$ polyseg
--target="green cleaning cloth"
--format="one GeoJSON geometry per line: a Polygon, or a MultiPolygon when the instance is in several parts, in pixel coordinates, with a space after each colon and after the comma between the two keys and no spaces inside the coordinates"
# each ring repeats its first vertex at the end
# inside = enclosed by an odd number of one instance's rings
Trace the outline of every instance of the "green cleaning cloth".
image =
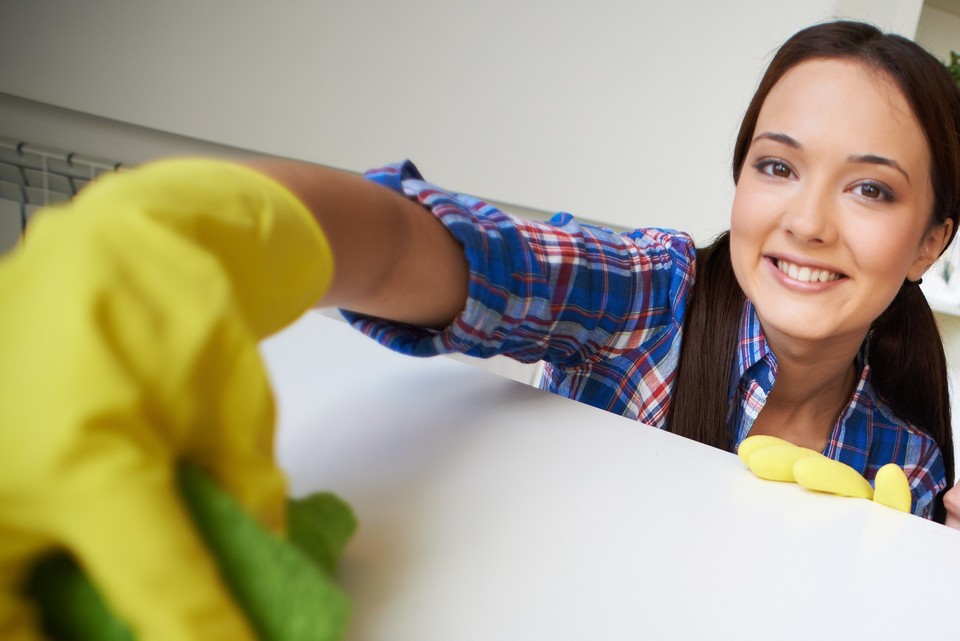
{"type": "MultiPolygon", "coordinates": [[[[333,494],[319,493],[287,502],[288,539],[284,540],[267,530],[245,512],[237,502],[197,469],[182,465],[178,477],[181,493],[203,538],[218,564],[225,582],[262,641],[333,641],[342,637],[348,621],[349,605],[346,596],[333,582],[332,575],[345,544],[356,528],[356,520],[349,506],[333,494]]],[[[112,614],[92,583],[68,555],[58,554],[48,558],[37,565],[26,588],[38,606],[46,634],[59,641],[135,641],[129,628],[112,614]]]]}

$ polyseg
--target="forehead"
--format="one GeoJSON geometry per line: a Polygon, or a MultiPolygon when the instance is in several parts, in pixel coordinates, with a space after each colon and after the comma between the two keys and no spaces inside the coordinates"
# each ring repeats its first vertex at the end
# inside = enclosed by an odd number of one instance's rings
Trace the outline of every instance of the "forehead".
{"type": "Polygon", "coordinates": [[[799,64],[789,70],[774,86],[763,103],[754,134],[766,131],[785,133],[795,138],[805,147],[813,146],[846,154],[876,153],[896,158],[900,162],[922,162],[929,168],[929,152],[924,133],[906,99],[893,81],[883,72],[856,60],[840,59],[814,59],[799,64]]]}

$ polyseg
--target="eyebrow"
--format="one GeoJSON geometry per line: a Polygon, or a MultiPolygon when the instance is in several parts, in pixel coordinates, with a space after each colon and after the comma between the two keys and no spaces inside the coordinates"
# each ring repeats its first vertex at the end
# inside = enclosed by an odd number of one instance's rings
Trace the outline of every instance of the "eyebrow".
{"type": "Polygon", "coordinates": [[[872,154],[866,154],[864,155],[854,155],[848,156],[847,161],[853,163],[861,163],[881,165],[890,167],[900,172],[910,184],[910,176],[902,166],[894,160],[884,157],[872,154]]]}
{"type": "MultiPolygon", "coordinates": [[[[910,176],[902,166],[895,160],[874,154],[860,154],[847,156],[847,162],[858,164],[873,164],[891,167],[899,172],[910,182],[910,176]]],[[[753,142],[763,139],[769,140],[783,144],[793,149],[802,151],[803,147],[799,141],[786,134],[778,132],[762,132],[753,138],[753,142]]]]}
{"type": "Polygon", "coordinates": [[[762,139],[766,139],[786,145],[797,150],[802,150],[802,145],[795,139],[785,134],[777,132],[762,132],[753,139],[752,144],[762,139]]]}

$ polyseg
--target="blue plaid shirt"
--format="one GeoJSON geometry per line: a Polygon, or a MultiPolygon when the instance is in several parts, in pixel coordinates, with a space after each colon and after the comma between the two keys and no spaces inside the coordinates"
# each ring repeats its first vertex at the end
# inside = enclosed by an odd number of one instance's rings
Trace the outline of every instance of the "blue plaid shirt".
{"type": "MultiPolygon", "coordinates": [[[[664,429],[678,363],[687,298],[694,274],[695,248],[690,236],[670,230],[642,229],[622,234],[578,222],[568,214],[559,214],[546,223],[517,219],[476,198],[443,190],[426,182],[411,162],[368,171],[366,177],[406,195],[431,210],[464,246],[471,271],[466,309],[445,330],[433,330],[347,313],[348,319],[361,331],[396,351],[420,357],[455,351],[483,358],[501,354],[523,362],[546,362],[541,386],[549,391],[664,429]]],[[[945,469],[939,449],[932,438],[895,416],[872,387],[866,343],[858,358],[860,380],[823,453],[854,468],[871,482],[881,466],[894,461],[903,468],[912,486],[913,512],[929,518],[935,496],[946,486],[945,469]]],[[[751,302],[746,302],[741,325],[739,347],[731,374],[729,427],[736,447],[748,434],[776,379],[777,364],[751,302]]]]}

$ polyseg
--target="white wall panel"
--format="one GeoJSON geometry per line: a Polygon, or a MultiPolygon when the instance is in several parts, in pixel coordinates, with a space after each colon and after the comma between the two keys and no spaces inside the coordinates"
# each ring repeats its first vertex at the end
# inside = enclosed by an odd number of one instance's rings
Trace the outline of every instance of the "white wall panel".
{"type": "Polygon", "coordinates": [[[779,43],[799,28],[835,14],[835,0],[810,0],[804,3],[598,0],[592,3],[422,0],[410,3],[289,0],[281,3],[217,0],[98,0],[90,2],[9,0],[0,5],[0,91],[164,131],[355,170],[404,157],[414,158],[429,178],[441,184],[497,200],[547,210],[568,210],[584,217],[626,226],[649,224],[685,228],[703,238],[725,227],[732,194],[728,162],[738,122],[766,61],[779,43]]]}

